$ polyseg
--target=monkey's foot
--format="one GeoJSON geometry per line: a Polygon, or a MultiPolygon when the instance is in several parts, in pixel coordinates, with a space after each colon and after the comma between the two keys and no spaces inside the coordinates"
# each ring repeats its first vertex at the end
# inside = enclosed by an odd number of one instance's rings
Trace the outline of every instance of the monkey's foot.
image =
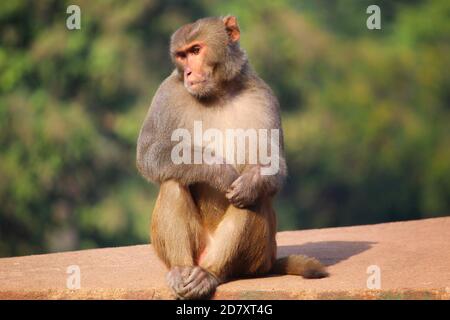
{"type": "Polygon", "coordinates": [[[191,267],[178,267],[178,266],[173,268],[167,273],[166,278],[167,282],[169,286],[173,291],[177,298],[180,298],[179,293],[183,289],[184,285],[184,280],[188,275],[189,277],[189,272],[191,267]]]}
{"type": "Polygon", "coordinates": [[[209,298],[214,292],[219,283],[219,282],[211,273],[198,266],[193,267],[175,267],[168,273],[167,278],[168,283],[174,292],[178,299],[200,299],[209,298]]]}

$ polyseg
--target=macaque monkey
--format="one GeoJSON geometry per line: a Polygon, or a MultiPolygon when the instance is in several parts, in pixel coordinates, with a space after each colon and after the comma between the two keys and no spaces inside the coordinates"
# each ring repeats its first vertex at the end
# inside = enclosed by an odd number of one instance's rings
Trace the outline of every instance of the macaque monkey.
{"type": "Polygon", "coordinates": [[[156,92],[140,132],[137,144],[137,168],[145,178],[161,185],[152,216],[151,231],[152,244],[158,255],[168,267],[167,282],[178,299],[197,299],[211,297],[219,284],[237,277],[261,276],[268,273],[301,275],[306,278],[319,278],[327,276],[326,270],[316,259],[298,255],[276,259],[276,218],[272,204],[273,198],[280,188],[286,175],[286,166],[283,154],[283,140],[278,101],[269,87],[252,69],[245,53],[239,46],[240,30],[236,18],[232,16],[221,18],[205,18],[179,28],[171,37],[170,54],[176,70],[165,79],[156,92]],[[251,141],[251,133],[263,130],[277,133],[265,142],[248,143],[250,149],[255,147],[259,155],[265,149],[278,169],[267,174],[268,163],[261,160],[252,161],[249,150],[244,151],[244,160],[239,162],[234,157],[239,151],[238,145],[229,153],[217,148],[213,161],[197,161],[211,149],[211,144],[203,144],[194,138],[183,145],[192,147],[182,155],[190,161],[174,161],[174,151],[177,146],[177,128],[194,135],[196,122],[201,123],[202,129],[213,129],[215,134],[222,133],[224,137],[229,129],[240,130],[246,134],[245,138],[251,141]]]}

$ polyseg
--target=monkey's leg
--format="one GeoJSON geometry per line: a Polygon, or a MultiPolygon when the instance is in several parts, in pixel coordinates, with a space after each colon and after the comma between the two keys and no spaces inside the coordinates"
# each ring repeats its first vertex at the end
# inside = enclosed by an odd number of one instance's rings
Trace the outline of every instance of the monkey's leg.
{"type": "Polygon", "coordinates": [[[271,268],[276,256],[275,228],[276,221],[273,210],[269,202],[254,211],[247,209],[240,209],[230,205],[222,219],[206,245],[206,249],[199,262],[199,266],[194,268],[185,282],[185,286],[180,293],[184,298],[193,299],[200,298],[212,293],[217,285],[234,276],[266,274],[271,268]]]}
{"type": "Polygon", "coordinates": [[[152,240],[152,244],[158,255],[168,267],[170,270],[167,276],[167,280],[169,285],[174,291],[177,296],[184,285],[184,280],[194,265],[195,259],[202,245],[202,228],[199,220],[200,218],[197,208],[188,189],[172,179],[161,184],[159,193],[152,216],[151,236],[152,240]]]}

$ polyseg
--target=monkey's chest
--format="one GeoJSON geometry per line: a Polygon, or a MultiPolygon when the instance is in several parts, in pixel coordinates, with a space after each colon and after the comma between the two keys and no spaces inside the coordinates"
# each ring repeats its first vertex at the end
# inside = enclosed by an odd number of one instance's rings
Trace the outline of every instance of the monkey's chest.
{"type": "Polygon", "coordinates": [[[240,165],[251,163],[255,163],[259,146],[267,143],[270,138],[269,126],[268,122],[263,121],[260,110],[255,106],[252,110],[243,102],[240,104],[231,104],[227,106],[219,108],[207,108],[203,107],[195,109],[190,113],[187,112],[180,115],[180,127],[187,130],[188,134],[188,139],[184,143],[190,145],[194,148],[204,150],[203,158],[209,159],[211,162],[220,163],[226,162],[233,165],[239,170],[240,165]]]}

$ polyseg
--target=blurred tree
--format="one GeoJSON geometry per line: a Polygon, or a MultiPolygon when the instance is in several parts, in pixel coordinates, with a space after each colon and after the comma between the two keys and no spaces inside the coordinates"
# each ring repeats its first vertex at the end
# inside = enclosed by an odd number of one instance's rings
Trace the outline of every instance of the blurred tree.
{"type": "Polygon", "coordinates": [[[290,175],[285,188],[277,203],[281,230],[371,223],[446,215],[450,213],[450,134],[449,130],[450,2],[445,0],[421,1],[375,1],[382,10],[382,31],[371,31],[366,28],[366,7],[374,1],[339,0],[333,1],[252,0],[248,1],[96,1],[4,1],[0,6],[0,256],[6,256],[104,246],[125,245],[147,241],[149,219],[157,189],[144,181],[135,170],[135,141],[153,94],[161,80],[171,72],[172,67],[167,53],[170,34],[179,26],[203,16],[233,14],[238,16],[242,31],[242,45],[247,51],[253,66],[274,89],[281,100],[290,175]],[[80,5],[82,17],[82,30],[67,31],[65,23],[68,4],[80,5]]]}

